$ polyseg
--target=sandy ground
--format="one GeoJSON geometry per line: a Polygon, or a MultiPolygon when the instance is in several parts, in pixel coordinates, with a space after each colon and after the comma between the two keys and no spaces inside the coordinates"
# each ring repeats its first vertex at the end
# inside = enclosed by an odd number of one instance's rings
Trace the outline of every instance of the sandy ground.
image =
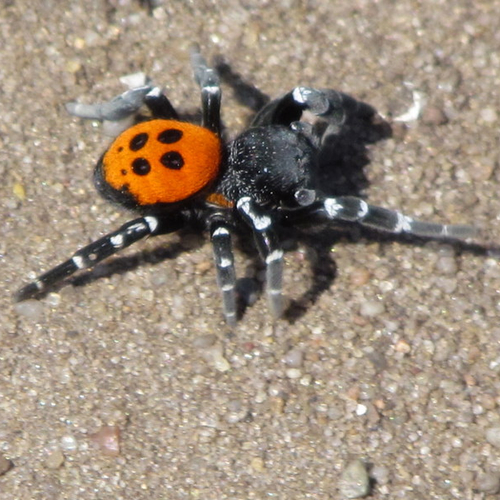
{"type": "MultiPolygon", "coordinates": [[[[298,84],[337,88],[369,103],[389,119],[405,114],[414,102],[413,90],[424,99],[424,113],[392,138],[372,145],[365,173],[371,184],[365,193],[370,201],[434,221],[476,223],[488,240],[500,242],[499,170],[500,44],[497,2],[390,0],[341,2],[286,0],[166,1],[151,14],[135,0],[46,0],[38,2],[2,0],[0,10],[0,132],[1,204],[0,491],[1,499],[346,499],[345,469],[360,459],[371,479],[372,499],[483,499],[500,490],[500,328],[499,323],[500,263],[492,256],[442,245],[343,239],[331,248],[317,239],[311,251],[302,245],[286,253],[286,289],[288,298],[299,302],[311,285],[310,254],[337,274],[322,293],[294,319],[272,322],[262,297],[249,307],[233,333],[223,325],[209,242],[194,235],[154,238],[129,249],[82,286],[67,286],[37,302],[13,307],[11,293],[38,274],[70,256],[75,249],[123,224],[130,217],[97,197],[91,183],[92,167],[109,141],[98,124],[72,118],[63,110],[65,102],[105,100],[125,90],[118,77],[142,70],[165,87],[175,106],[195,112],[200,99],[189,68],[188,45],[197,40],[208,59],[221,53],[241,75],[274,97],[298,84]],[[95,443],[106,429],[119,438],[119,453],[95,443]]],[[[225,87],[223,115],[232,134],[242,129],[248,116],[225,87]]],[[[236,252],[240,276],[256,274],[252,256],[236,252]]]]}

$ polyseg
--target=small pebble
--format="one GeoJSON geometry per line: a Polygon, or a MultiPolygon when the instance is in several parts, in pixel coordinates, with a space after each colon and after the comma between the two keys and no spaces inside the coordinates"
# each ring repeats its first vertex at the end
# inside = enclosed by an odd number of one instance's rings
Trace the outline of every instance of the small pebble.
{"type": "Polygon", "coordinates": [[[120,429],[116,426],[111,425],[107,425],[102,427],[94,434],[90,436],[91,440],[97,445],[104,455],[114,457],[118,456],[120,453],[120,446],[119,442],[120,436],[120,429]]]}
{"type": "Polygon", "coordinates": [[[216,370],[220,372],[225,372],[229,370],[230,370],[231,366],[229,362],[221,355],[219,356],[214,356],[213,361],[213,365],[216,370]]]}
{"type": "Polygon", "coordinates": [[[435,282],[437,288],[438,288],[448,294],[449,294],[453,293],[456,288],[458,284],[456,279],[442,278],[438,278],[435,282]]]}
{"type": "Polygon", "coordinates": [[[350,281],[353,286],[362,286],[368,283],[370,279],[370,272],[365,268],[354,268],[351,273],[350,276],[350,281]]]}
{"type": "Polygon", "coordinates": [[[12,191],[13,191],[13,193],[19,200],[24,201],[26,198],[26,193],[23,184],[19,183],[14,183],[12,191]]]}
{"type": "Polygon", "coordinates": [[[375,465],[372,469],[371,471],[371,475],[373,478],[377,483],[377,484],[382,485],[387,484],[389,481],[389,470],[387,467],[379,465],[375,465]]]}
{"type": "Polygon", "coordinates": [[[347,389],[346,394],[348,398],[354,401],[356,401],[359,399],[361,390],[360,391],[360,386],[356,384],[352,386],[347,389]]]}
{"type": "Polygon", "coordinates": [[[230,370],[231,366],[228,360],[224,357],[223,352],[223,348],[221,344],[216,344],[209,347],[208,346],[204,349],[202,349],[200,354],[207,363],[218,371],[223,372],[230,370]]]}
{"type": "Polygon", "coordinates": [[[119,78],[121,83],[126,86],[130,89],[134,89],[146,85],[148,81],[146,74],[142,72],[138,72],[131,74],[125,75],[119,78]]]}
{"type": "Polygon", "coordinates": [[[498,117],[497,111],[493,108],[485,108],[481,110],[480,114],[481,118],[484,122],[491,123],[497,121],[498,117]]]}
{"type": "Polygon", "coordinates": [[[444,274],[456,274],[458,269],[455,257],[451,256],[442,256],[437,260],[436,265],[437,270],[444,274]]]}
{"type": "Polygon", "coordinates": [[[379,301],[367,300],[361,304],[360,309],[360,314],[365,317],[375,317],[383,313],[385,309],[384,304],[379,301]]]}
{"type": "Polygon", "coordinates": [[[339,485],[340,492],[342,496],[349,499],[360,498],[367,496],[370,491],[370,480],[364,463],[360,460],[354,460],[349,462],[343,471],[340,478],[339,485]]]}
{"type": "Polygon", "coordinates": [[[468,387],[472,387],[476,385],[477,383],[477,382],[474,376],[470,374],[464,374],[464,381],[468,387]]]}
{"type": "Polygon", "coordinates": [[[423,110],[422,115],[422,122],[426,124],[433,125],[442,125],[448,123],[448,118],[445,113],[441,108],[432,106],[428,106],[423,110]]]}
{"type": "Polygon", "coordinates": [[[381,416],[377,409],[375,405],[371,404],[369,406],[368,404],[367,419],[367,425],[369,428],[373,428],[379,425],[381,418],[381,416]]]}
{"type": "Polygon", "coordinates": [[[291,379],[296,379],[300,378],[302,374],[300,370],[296,368],[290,368],[286,370],[286,376],[291,379]]]}
{"type": "Polygon", "coordinates": [[[61,437],[60,444],[61,442],[61,448],[66,451],[73,451],[77,449],[78,445],[77,441],[74,437],[70,435],[66,435],[66,436],[61,437]]]}
{"type": "Polygon", "coordinates": [[[61,450],[57,449],[51,452],[48,456],[45,461],[45,464],[46,468],[51,469],[58,469],[64,464],[65,458],[61,450]]]}
{"type": "Polygon", "coordinates": [[[226,420],[228,423],[233,424],[242,421],[246,418],[250,416],[248,407],[239,400],[232,400],[228,402],[227,407],[228,412],[226,416],[226,420]]]}
{"type": "Polygon", "coordinates": [[[204,334],[206,335],[201,335],[197,337],[193,340],[193,346],[197,349],[205,349],[211,347],[215,345],[217,341],[217,336],[213,334],[204,334]]]}
{"type": "Polygon", "coordinates": [[[500,427],[491,427],[486,430],[485,437],[487,442],[493,446],[497,448],[500,448],[500,427]]]}
{"type": "Polygon", "coordinates": [[[252,469],[256,472],[263,472],[265,467],[264,461],[262,458],[258,457],[253,457],[250,463],[252,469]]]}
{"type": "Polygon", "coordinates": [[[285,399],[281,397],[271,397],[269,401],[269,407],[271,411],[272,414],[279,415],[283,414],[285,407],[285,399]]]}
{"type": "Polygon", "coordinates": [[[395,351],[403,354],[407,354],[411,352],[411,347],[409,343],[404,339],[399,339],[395,345],[394,350],[395,348],[395,351]]]}
{"type": "Polygon", "coordinates": [[[362,404],[358,404],[355,411],[357,416],[362,416],[366,414],[368,410],[368,408],[366,405],[362,404]]]}
{"type": "Polygon", "coordinates": [[[287,352],[284,358],[284,363],[291,368],[298,368],[302,366],[304,356],[303,351],[297,348],[294,348],[287,352]]]}
{"type": "Polygon", "coordinates": [[[474,167],[470,172],[472,178],[477,181],[485,181],[490,179],[494,172],[496,168],[496,161],[494,157],[493,158],[486,156],[482,158],[479,158],[474,167]]]}
{"type": "Polygon", "coordinates": [[[43,314],[44,308],[44,304],[38,300],[33,299],[29,299],[15,304],[14,309],[17,314],[35,322],[39,320],[43,314]]]}
{"type": "Polygon", "coordinates": [[[82,66],[81,62],[77,59],[70,59],[66,64],[66,71],[67,71],[72,74],[76,73],[81,70],[82,66]]]}
{"type": "Polygon", "coordinates": [[[12,461],[8,459],[4,456],[0,454],[0,476],[3,475],[10,470],[13,466],[13,465],[12,461]]]}
{"type": "Polygon", "coordinates": [[[477,476],[475,483],[476,489],[489,495],[493,495],[497,494],[500,490],[500,474],[495,472],[488,472],[486,473],[482,473],[477,476]]]}

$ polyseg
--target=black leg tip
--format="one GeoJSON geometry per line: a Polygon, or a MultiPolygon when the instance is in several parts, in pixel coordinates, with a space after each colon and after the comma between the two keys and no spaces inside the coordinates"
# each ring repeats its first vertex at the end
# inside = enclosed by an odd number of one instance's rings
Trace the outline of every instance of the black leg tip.
{"type": "Polygon", "coordinates": [[[14,295],[14,302],[18,303],[30,299],[35,298],[41,291],[36,283],[30,283],[16,292],[14,295]]]}

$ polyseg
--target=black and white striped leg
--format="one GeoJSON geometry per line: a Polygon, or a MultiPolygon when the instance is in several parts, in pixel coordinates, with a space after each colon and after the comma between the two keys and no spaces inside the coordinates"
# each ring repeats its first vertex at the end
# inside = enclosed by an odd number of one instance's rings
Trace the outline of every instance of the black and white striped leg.
{"type": "Polygon", "coordinates": [[[144,98],[144,102],[151,112],[154,118],[165,119],[178,120],[178,115],[175,109],[167,97],[163,93],[159,87],[154,87],[148,92],[144,98]]]}
{"type": "Polygon", "coordinates": [[[223,311],[226,321],[230,327],[236,326],[237,318],[237,312],[235,288],[236,280],[230,230],[226,221],[221,218],[214,218],[210,224],[210,234],[213,247],[214,258],[216,266],[217,283],[222,295],[223,303],[223,311]]]}
{"type": "Polygon", "coordinates": [[[277,237],[272,227],[273,223],[272,217],[260,207],[249,197],[241,197],[236,204],[237,209],[244,219],[253,229],[256,243],[259,251],[266,264],[266,290],[270,311],[275,318],[279,318],[283,312],[284,304],[282,292],[283,284],[283,251],[280,247],[277,237]]]}
{"type": "Polygon", "coordinates": [[[151,216],[146,216],[134,220],[125,224],[115,231],[101,238],[79,250],[68,260],[62,263],[40,276],[34,281],[18,291],[15,297],[16,301],[21,301],[41,295],[48,289],[80,270],[93,267],[99,262],[126,247],[150,235],[172,232],[182,227],[179,219],[166,220],[151,216]]]}
{"type": "Polygon", "coordinates": [[[191,50],[191,62],[195,80],[199,85],[201,89],[202,111],[202,123],[203,127],[207,128],[218,134],[220,133],[221,127],[220,111],[221,101],[221,93],[219,76],[215,70],[207,66],[205,59],[201,55],[197,46],[193,46],[191,50]]]}
{"type": "Polygon", "coordinates": [[[334,198],[327,198],[322,201],[319,210],[324,212],[327,218],[333,220],[358,223],[363,226],[378,231],[395,234],[407,234],[425,238],[434,239],[466,240],[476,236],[476,229],[468,225],[447,225],[416,220],[397,211],[371,205],[358,198],[349,196],[343,196],[334,198]]]}

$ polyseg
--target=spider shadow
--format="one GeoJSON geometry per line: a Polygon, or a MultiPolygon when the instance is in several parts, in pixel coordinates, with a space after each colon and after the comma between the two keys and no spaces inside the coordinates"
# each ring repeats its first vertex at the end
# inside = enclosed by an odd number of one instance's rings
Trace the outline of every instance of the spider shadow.
{"type": "Polygon", "coordinates": [[[307,290],[303,292],[299,298],[290,300],[289,304],[284,313],[284,317],[292,324],[305,315],[310,307],[316,303],[323,293],[330,289],[337,276],[337,266],[335,261],[332,257],[331,248],[341,239],[341,235],[330,228],[324,228],[318,234],[296,233],[295,238],[296,247],[302,245],[307,249],[305,254],[308,261],[311,274],[311,283],[307,290]]]}
{"type": "MultiPolygon", "coordinates": [[[[364,170],[370,162],[368,146],[392,136],[392,129],[389,123],[381,118],[376,109],[345,94],[346,112],[345,121],[337,132],[323,137],[317,165],[317,184],[325,195],[332,196],[351,195],[359,197],[370,184],[364,170]]],[[[337,274],[337,267],[329,251],[344,235],[327,226],[310,231],[305,231],[300,228],[278,228],[280,239],[287,242],[290,250],[296,250],[300,244],[306,247],[306,256],[310,265],[312,276],[310,287],[297,299],[292,300],[285,312],[285,317],[291,324],[305,314],[310,306],[315,303],[322,294],[331,287],[337,274]]],[[[232,69],[230,65],[219,55],[214,61],[214,65],[221,78],[232,90],[236,100],[256,113],[264,106],[270,102],[270,98],[232,69]]],[[[263,267],[261,259],[255,258],[257,250],[253,249],[253,266],[258,269],[263,267]]],[[[252,255],[248,249],[240,245],[245,254],[252,255]]],[[[258,289],[262,293],[262,282],[258,289]]],[[[253,117],[249,117],[249,125],[253,117]]]]}
{"type": "Polygon", "coordinates": [[[391,245],[395,243],[407,246],[423,248],[432,242],[453,248],[454,255],[459,256],[466,254],[482,257],[489,257],[500,259],[500,246],[462,241],[442,241],[405,234],[385,234],[362,227],[341,226],[337,227],[325,227],[315,234],[299,233],[295,241],[304,245],[314,251],[310,264],[312,272],[312,283],[309,289],[298,299],[292,300],[285,313],[285,318],[292,324],[305,314],[310,306],[318,300],[322,293],[328,290],[335,280],[337,273],[337,267],[331,255],[330,250],[337,243],[341,241],[356,244],[360,242],[376,242],[382,245],[391,245]]]}
{"type": "Polygon", "coordinates": [[[158,246],[150,250],[141,250],[126,256],[117,256],[100,263],[80,274],[70,278],[61,283],[59,288],[67,285],[71,285],[76,287],[85,286],[93,282],[116,275],[122,275],[134,270],[146,264],[154,266],[169,260],[175,260],[178,256],[187,251],[199,249],[204,243],[204,238],[193,238],[193,236],[200,234],[191,229],[183,229],[178,232],[180,236],[179,241],[158,246]],[[189,237],[189,245],[187,242],[189,237]]]}

